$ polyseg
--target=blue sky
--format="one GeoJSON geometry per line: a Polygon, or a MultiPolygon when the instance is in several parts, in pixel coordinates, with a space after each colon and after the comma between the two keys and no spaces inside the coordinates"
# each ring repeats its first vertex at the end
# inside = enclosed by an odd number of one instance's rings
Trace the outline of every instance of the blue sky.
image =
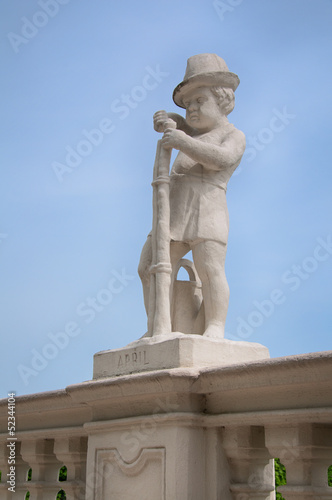
{"type": "Polygon", "coordinates": [[[235,110],[228,118],[247,135],[247,153],[229,185],[230,234],[226,268],[231,294],[226,329],[226,338],[262,343],[270,349],[271,358],[331,349],[331,293],[332,249],[331,96],[332,2],[328,0],[228,0],[216,2],[203,0],[127,2],[74,0],[13,0],[0,4],[2,78],[1,163],[0,203],[1,397],[12,391],[23,394],[56,389],[92,378],[93,354],[101,350],[121,347],[138,338],[147,330],[140,282],[136,271],[142,246],[151,225],[151,178],[158,134],[152,129],[152,114],[157,110],[179,111],[171,99],[173,89],[183,78],[187,58],[197,53],[216,52],[240,78],[235,110]],[[98,311],[88,305],[99,296],[98,311]]]}

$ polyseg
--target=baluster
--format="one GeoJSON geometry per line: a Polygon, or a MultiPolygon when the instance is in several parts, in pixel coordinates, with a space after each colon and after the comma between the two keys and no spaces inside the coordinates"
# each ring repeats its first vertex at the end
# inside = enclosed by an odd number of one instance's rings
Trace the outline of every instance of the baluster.
{"type": "Polygon", "coordinates": [[[58,481],[59,470],[62,465],[57,459],[53,452],[54,441],[51,439],[39,439],[35,440],[29,440],[22,442],[21,449],[22,459],[29,464],[32,469],[32,480],[28,484],[28,488],[30,492],[30,500],[54,500],[58,491],[61,489],[61,485],[58,481]]]}
{"type": "Polygon", "coordinates": [[[67,466],[67,481],[63,483],[63,488],[65,491],[67,500],[80,500],[85,498],[85,485],[87,449],[87,438],[83,437],[68,437],[64,438],[56,438],[54,446],[54,452],[58,460],[67,466]]]}
{"type": "Polygon", "coordinates": [[[280,459],[286,468],[286,476],[287,484],[278,488],[278,490],[286,500],[325,500],[332,499],[332,488],[328,488],[327,477],[327,470],[331,461],[332,453],[332,426],[321,426],[309,424],[299,424],[280,427],[266,427],[266,441],[270,452],[280,459]]]}
{"type": "Polygon", "coordinates": [[[223,431],[223,446],[229,460],[231,476],[231,483],[230,488],[234,500],[274,500],[274,473],[273,462],[265,446],[264,437],[264,428],[253,426],[233,427],[228,428],[223,431]]]}

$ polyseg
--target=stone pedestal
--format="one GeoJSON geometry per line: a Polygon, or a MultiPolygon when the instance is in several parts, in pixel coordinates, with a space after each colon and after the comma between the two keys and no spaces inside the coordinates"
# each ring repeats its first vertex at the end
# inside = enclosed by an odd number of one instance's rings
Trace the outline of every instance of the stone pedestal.
{"type": "Polygon", "coordinates": [[[92,467],[88,473],[93,470],[100,471],[94,482],[94,494],[87,496],[87,500],[119,499],[128,500],[173,500],[178,499],[189,500],[203,500],[205,496],[205,432],[203,428],[192,427],[190,420],[178,418],[174,421],[169,414],[149,416],[150,417],[123,420],[116,425],[112,422],[88,424],[89,441],[88,464],[92,467]]]}
{"type": "Polygon", "coordinates": [[[109,404],[113,407],[112,412],[119,411],[119,418],[108,420],[104,410],[96,410],[95,421],[84,425],[89,437],[88,466],[87,474],[94,478],[91,492],[87,489],[87,500],[118,499],[172,500],[176,499],[205,500],[255,498],[272,500],[274,491],[273,480],[273,464],[262,443],[256,445],[263,447],[258,453],[259,459],[255,467],[245,469],[241,477],[236,479],[234,486],[240,488],[239,492],[231,492],[230,483],[234,472],[230,471],[229,458],[223,444],[225,437],[218,426],[207,424],[202,413],[204,398],[191,395],[191,385],[182,388],[182,373],[185,379],[189,372],[194,381],[196,373],[205,368],[218,369],[232,365],[244,364],[269,358],[268,349],[260,344],[206,338],[199,335],[189,335],[175,333],[166,337],[143,338],[123,348],[100,352],[94,355],[93,377],[97,384],[117,379],[120,391],[130,392],[137,383],[146,379],[146,386],[141,393],[137,388],[136,395],[127,398],[128,410],[120,409],[118,402],[110,397],[109,404]],[[252,483],[253,471],[261,473],[263,488],[258,494],[256,485],[252,483]],[[169,377],[170,387],[162,388],[164,376],[169,377]],[[159,387],[150,393],[152,380],[159,387]],[[243,487],[247,496],[243,496],[243,487]]]}
{"type": "Polygon", "coordinates": [[[202,412],[204,398],[191,394],[192,383],[183,388],[181,373],[185,377],[190,373],[194,381],[196,373],[205,368],[218,369],[232,365],[238,365],[270,358],[267,347],[255,343],[210,339],[197,335],[174,333],[166,337],[143,338],[123,348],[95,353],[93,376],[96,383],[118,382],[118,387],[127,394],[139,381],[144,382],[133,396],[125,398],[128,406],[127,410],[119,408],[119,403],[109,395],[113,413],[119,411],[118,419],[107,420],[105,409],[95,410],[95,421],[85,425],[89,440],[87,479],[91,476],[93,483],[91,490],[87,489],[87,500],[118,499],[172,500],[176,499],[205,500],[255,498],[273,500],[273,465],[264,448],[259,451],[259,460],[256,467],[244,471],[240,479],[236,478],[236,483],[241,482],[239,492],[232,493],[230,486],[232,478],[226,448],[222,445],[225,438],[219,427],[207,425],[202,412]],[[258,495],[256,486],[251,484],[252,471],[267,469],[268,473],[262,473],[263,490],[258,495]],[[162,387],[164,376],[169,377],[170,387],[162,387]],[[151,382],[159,387],[151,392],[151,382]],[[249,495],[243,496],[243,488],[249,491],[249,495]]]}
{"type": "Polygon", "coordinates": [[[219,340],[206,338],[199,335],[187,335],[179,333],[173,333],[171,337],[160,337],[144,338],[120,349],[102,351],[95,354],[94,359],[93,379],[123,375],[145,371],[151,371],[164,369],[181,368],[221,367],[269,358],[269,350],[262,344],[239,341],[232,341],[227,339],[219,340]]]}

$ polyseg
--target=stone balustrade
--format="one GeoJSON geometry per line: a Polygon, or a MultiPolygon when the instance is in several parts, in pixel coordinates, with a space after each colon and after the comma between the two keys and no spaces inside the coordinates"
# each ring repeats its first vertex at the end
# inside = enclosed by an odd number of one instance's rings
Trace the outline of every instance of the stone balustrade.
{"type": "Polygon", "coordinates": [[[90,381],[68,387],[60,391],[18,397],[16,402],[15,477],[15,493],[8,491],[7,475],[10,439],[7,430],[7,400],[0,401],[0,468],[2,475],[0,499],[25,499],[26,492],[30,491],[30,500],[54,500],[59,490],[64,489],[67,499],[84,500],[140,500],[271,500],[275,498],[273,458],[278,457],[286,468],[287,484],[279,489],[285,500],[332,500],[332,488],[328,486],[327,471],[332,462],[332,352],[264,360],[220,368],[197,369],[191,368],[162,370],[90,381]],[[58,482],[59,469],[67,466],[67,481],[58,482]],[[28,470],[32,468],[32,478],[28,481],[28,470]]]}

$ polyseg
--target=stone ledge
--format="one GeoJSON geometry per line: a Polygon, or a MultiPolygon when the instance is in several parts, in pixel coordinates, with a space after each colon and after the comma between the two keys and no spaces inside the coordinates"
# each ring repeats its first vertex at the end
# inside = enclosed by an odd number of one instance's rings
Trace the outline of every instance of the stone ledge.
{"type": "MultiPolygon", "coordinates": [[[[253,361],[221,367],[201,368],[180,368],[150,371],[127,375],[102,378],[71,385],[62,390],[17,397],[17,417],[19,421],[19,432],[41,432],[44,436],[48,429],[54,436],[54,429],[58,427],[57,435],[68,435],[68,428],[75,426],[75,435],[80,432],[79,428],[87,422],[150,415],[155,413],[156,407],[160,402],[161,412],[173,412],[176,404],[176,413],[210,414],[209,419],[210,425],[221,426],[247,422],[251,425],[275,424],[279,422],[295,424],[297,419],[302,423],[309,422],[332,423],[331,415],[332,407],[332,351],[253,361]]],[[[8,415],[8,403],[6,398],[0,401],[0,433],[7,437],[8,415]]]]}
{"type": "Polygon", "coordinates": [[[201,368],[229,366],[258,360],[269,359],[269,350],[261,344],[241,341],[234,341],[226,339],[220,340],[211,339],[196,335],[187,335],[175,332],[171,337],[162,337],[144,338],[123,348],[98,352],[94,356],[93,380],[142,372],[178,368],[201,368]]]}

